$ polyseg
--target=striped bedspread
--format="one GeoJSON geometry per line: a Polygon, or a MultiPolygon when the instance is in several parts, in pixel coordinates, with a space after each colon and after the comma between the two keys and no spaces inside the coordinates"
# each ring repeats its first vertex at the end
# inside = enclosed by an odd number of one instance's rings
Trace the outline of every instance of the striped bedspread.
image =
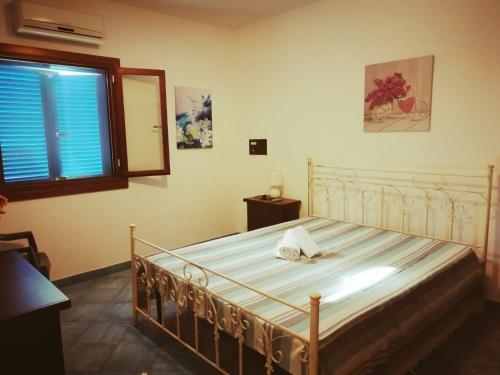
{"type": "MultiPolygon", "coordinates": [[[[397,343],[424,320],[432,320],[464,291],[478,285],[480,269],[472,249],[464,245],[320,218],[305,218],[286,223],[179,249],[176,253],[264,292],[308,309],[310,292],[319,292],[322,296],[320,308],[320,342],[323,373],[349,373],[365,367],[364,363],[378,356],[381,351],[387,352],[392,340],[397,343]],[[274,248],[286,230],[298,225],[305,227],[321,248],[321,255],[312,259],[302,258],[298,261],[275,259],[274,248]],[[441,280],[420,298],[427,301],[425,306],[414,306],[414,301],[408,301],[416,310],[406,312],[408,316],[389,317],[397,327],[378,322],[384,309],[388,311],[407,296],[414,298],[418,288],[449,272],[449,280],[441,280]],[[372,337],[364,340],[357,336],[350,341],[349,349],[337,350],[335,356],[328,354],[328,348],[335,350],[332,345],[349,337],[349,330],[355,331],[367,323],[370,317],[383,326],[373,330],[372,336],[384,337],[382,344],[372,337]],[[455,267],[460,268],[460,274],[450,271],[455,267]],[[352,340],[361,342],[354,346],[352,340]],[[353,360],[354,352],[358,356],[353,360]]],[[[309,315],[273,301],[215,275],[210,275],[208,287],[210,291],[271,321],[278,327],[285,327],[304,339],[309,339],[309,315]]],[[[154,264],[182,277],[184,262],[166,254],[158,254],[147,258],[154,264]]],[[[302,366],[298,358],[299,342],[284,344],[287,352],[280,365],[292,373],[300,373],[302,366]]],[[[255,343],[259,333],[250,329],[247,335],[247,344],[255,343]]]]}

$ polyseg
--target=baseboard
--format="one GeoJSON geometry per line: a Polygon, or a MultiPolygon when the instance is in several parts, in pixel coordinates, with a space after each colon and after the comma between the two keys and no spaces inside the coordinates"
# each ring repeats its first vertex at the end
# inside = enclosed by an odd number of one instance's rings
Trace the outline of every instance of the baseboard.
{"type": "Polygon", "coordinates": [[[125,261],[125,262],[98,269],[68,277],[60,279],[53,281],[53,284],[59,287],[63,287],[77,283],[85,281],[98,277],[104,276],[130,268],[130,261],[125,261]]]}

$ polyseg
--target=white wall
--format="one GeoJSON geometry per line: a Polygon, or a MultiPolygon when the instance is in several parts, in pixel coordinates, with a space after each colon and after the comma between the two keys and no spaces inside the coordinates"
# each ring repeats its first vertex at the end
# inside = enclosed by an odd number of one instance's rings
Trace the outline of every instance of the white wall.
{"type": "Polygon", "coordinates": [[[235,232],[237,227],[233,218],[238,205],[243,205],[239,194],[234,188],[233,176],[237,165],[232,163],[237,146],[233,140],[239,136],[232,117],[235,112],[233,63],[231,59],[234,41],[230,31],[138,9],[107,1],[42,1],[47,3],[98,14],[105,15],[106,43],[100,48],[25,38],[12,35],[10,24],[3,25],[8,8],[6,0],[0,0],[0,41],[4,42],[109,56],[120,58],[122,66],[166,69],[171,167],[172,176],[131,179],[129,189],[9,203],[7,215],[0,220],[0,231],[7,232],[31,229],[35,234],[39,247],[49,253],[53,266],[53,278],[57,279],[129,260],[128,223],[138,224],[138,234],[169,248],[235,232]],[[214,96],[214,148],[210,150],[177,150],[175,140],[175,110],[173,90],[175,85],[211,88],[214,96]]]}
{"type": "MultiPolygon", "coordinates": [[[[240,117],[246,128],[242,142],[251,137],[268,138],[269,158],[243,156],[247,179],[242,184],[243,195],[261,193],[267,189],[269,170],[278,168],[284,172],[285,195],[306,200],[306,157],[328,164],[355,166],[486,168],[486,164],[493,163],[500,169],[500,119],[497,114],[500,103],[500,46],[497,39],[500,34],[500,2],[496,0],[424,0],[412,1],[326,0],[281,16],[242,28],[238,32],[240,44],[240,75],[242,92],[240,117]],[[431,132],[422,133],[363,133],[364,65],[427,55],[435,55],[431,132]]],[[[496,289],[489,294],[500,301],[500,237],[496,241],[494,230],[490,241],[496,253],[491,256],[490,287],[496,283],[496,289]]],[[[239,215],[241,226],[244,221],[244,212],[241,208],[239,215]]]]}

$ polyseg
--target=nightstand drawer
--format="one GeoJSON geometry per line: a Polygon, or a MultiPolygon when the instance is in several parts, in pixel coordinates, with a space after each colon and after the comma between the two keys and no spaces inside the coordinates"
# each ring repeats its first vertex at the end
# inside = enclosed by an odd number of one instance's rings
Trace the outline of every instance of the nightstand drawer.
{"type": "Polygon", "coordinates": [[[298,219],[301,203],[299,200],[283,198],[279,201],[273,201],[262,199],[260,196],[243,199],[247,204],[247,224],[248,230],[252,230],[293,220],[298,219]]]}

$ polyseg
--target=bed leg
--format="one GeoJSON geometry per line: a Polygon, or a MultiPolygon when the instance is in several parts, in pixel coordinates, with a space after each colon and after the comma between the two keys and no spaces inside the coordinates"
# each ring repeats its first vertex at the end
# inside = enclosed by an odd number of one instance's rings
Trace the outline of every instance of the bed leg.
{"type": "Polygon", "coordinates": [[[134,324],[138,324],[138,314],[136,310],[137,306],[137,274],[135,254],[135,236],[136,224],[130,224],[130,234],[131,256],[131,282],[132,302],[133,316],[134,320],[134,324]]]}
{"type": "Polygon", "coordinates": [[[307,168],[308,174],[308,187],[307,208],[307,212],[308,216],[312,216],[314,211],[313,204],[313,198],[314,200],[313,193],[313,188],[312,184],[313,170],[312,159],[308,158],[307,160],[308,170],[307,168]]]}
{"type": "Polygon", "coordinates": [[[318,293],[312,293],[310,296],[310,329],[309,352],[309,375],[318,375],[319,344],[319,308],[321,295],[318,293]]]}
{"type": "Polygon", "coordinates": [[[490,217],[492,198],[493,172],[495,166],[492,165],[488,165],[487,180],[486,203],[485,222],[485,226],[483,242],[483,252],[482,256],[483,270],[483,274],[486,274],[486,269],[488,258],[488,245],[489,235],[490,217]]]}

